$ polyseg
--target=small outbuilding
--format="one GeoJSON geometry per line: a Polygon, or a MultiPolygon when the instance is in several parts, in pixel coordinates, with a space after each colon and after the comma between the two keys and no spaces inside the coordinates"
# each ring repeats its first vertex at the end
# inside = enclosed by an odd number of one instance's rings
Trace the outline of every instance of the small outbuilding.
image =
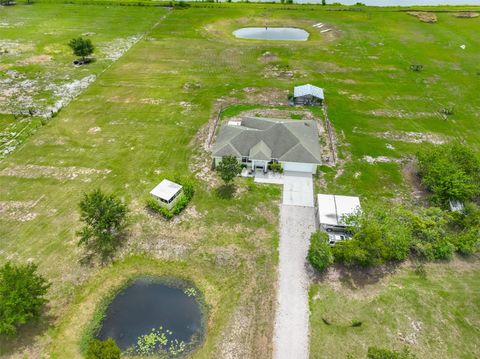
{"type": "Polygon", "coordinates": [[[325,194],[317,194],[318,215],[319,223],[322,228],[328,232],[343,232],[346,228],[345,218],[360,211],[361,209],[359,197],[325,194]]]}
{"type": "Polygon", "coordinates": [[[294,86],[294,90],[293,101],[294,105],[322,105],[324,98],[324,92],[322,88],[309,84],[298,86],[294,86]]]}
{"type": "Polygon", "coordinates": [[[153,197],[157,199],[164,205],[168,208],[171,208],[181,193],[183,188],[181,185],[171,181],[167,179],[163,179],[161,183],[156,186],[150,193],[153,197]]]}

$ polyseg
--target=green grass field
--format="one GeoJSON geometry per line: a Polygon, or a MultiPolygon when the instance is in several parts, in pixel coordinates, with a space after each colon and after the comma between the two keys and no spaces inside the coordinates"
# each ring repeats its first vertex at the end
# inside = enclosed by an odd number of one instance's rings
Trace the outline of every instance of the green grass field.
{"type": "MultiPolygon", "coordinates": [[[[193,278],[210,306],[207,340],[194,358],[227,358],[234,353],[253,358],[270,358],[276,272],[277,206],[281,189],[240,181],[235,199],[218,198],[214,176],[197,170],[209,167],[201,148],[203,128],[216,114],[223,100],[247,105],[266,105],[283,97],[296,84],[310,82],[325,88],[329,114],[337,135],[341,160],[337,167],[326,169],[317,182],[318,188],[345,194],[358,194],[373,201],[385,198],[409,200],[411,190],[396,160],[413,154],[422,144],[418,139],[440,141],[458,138],[480,152],[480,134],[478,85],[480,68],[480,18],[460,19],[449,13],[438,13],[438,24],[426,24],[402,12],[374,10],[352,11],[325,11],[299,7],[286,11],[278,6],[221,5],[168,11],[162,8],[38,4],[1,8],[10,23],[32,20],[32,25],[5,30],[5,37],[25,41],[30,35],[37,44],[27,56],[42,55],[46,46],[59,46],[63,53],[50,66],[60,66],[72,78],[79,76],[76,69],[67,65],[71,59],[64,43],[76,33],[95,32],[98,44],[145,31],[149,32],[116,62],[100,60],[79,71],[99,75],[95,82],[48,123],[24,141],[19,148],[0,162],[0,262],[33,260],[53,283],[45,323],[24,329],[18,340],[0,339],[0,354],[34,357],[38,354],[78,357],[80,333],[104,293],[103,283],[112,288],[144,266],[147,272],[193,278]],[[75,233],[80,227],[77,205],[83,193],[98,187],[117,194],[129,204],[132,223],[128,239],[114,264],[103,269],[80,266],[80,254],[75,233]],[[190,210],[177,222],[167,223],[145,211],[143,198],[162,178],[197,172],[198,188],[190,210]],[[301,43],[236,40],[230,32],[243,25],[264,25],[267,20],[269,25],[301,26],[311,33],[309,41],[301,43]],[[50,39],[33,30],[48,20],[49,28],[62,34],[50,39]],[[324,34],[310,26],[321,21],[333,30],[324,34]],[[364,156],[387,157],[388,163],[368,163],[364,156]],[[446,106],[454,107],[454,114],[444,119],[438,111],[446,106]],[[277,66],[295,71],[292,78],[277,73],[277,66]],[[268,51],[275,55],[273,62],[264,62],[261,56],[268,51]],[[423,72],[410,71],[412,62],[424,65],[423,72]]],[[[325,308],[320,300],[312,303],[312,357],[335,351],[334,341],[346,344],[345,352],[362,353],[372,332],[383,331],[374,343],[385,347],[398,346],[396,334],[407,322],[407,316],[432,326],[438,322],[429,319],[432,313],[415,305],[420,292],[425,303],[441,303],[441,286],[452,278],[454,285],[478,299],[478,266],[474,265],[460,277],[446,266],[438,265],[425,286],[409,274],[391,278],[392,285],[400,281],[409,295],[402,300],[409,312],[398,312],[398,319],[374,317],[374,328],[367,323],[357,332],[325,329],[318,320],[325,308]]],[[[436,305],[437,316],[444,317],[452,332],[462,333],[471,327],[452,318],[456,306],[468,305],[463,295],[449,295],[449,306],[436,305]]],[[[480,354],[469,335],[458,337],[465,345],[442,341],[453,356],[469,358],[469,353],[480,354]]],[[[370,304],[357,313],[352,302],[347,320],[368,317],[376,305],[370,304]]],[[[324,283],[318,285],[338,310],[342,310],[340,297],[324,283]]],[[[32,76],[30,70],[16,67],[18,59],[1,58],[2,71],[11,66],[32,76]]],[[[414,350],[429,357],[432,343],[419,339],[414,350]]],[[[381,302],[384,311],[395,305],[393,288],[381,302]]],[[[479,307],[473,307],[467,312],[478,329],[479,307]]],[[[42,67],[37,76],[44,79],[50,69],[42,67]]]]}

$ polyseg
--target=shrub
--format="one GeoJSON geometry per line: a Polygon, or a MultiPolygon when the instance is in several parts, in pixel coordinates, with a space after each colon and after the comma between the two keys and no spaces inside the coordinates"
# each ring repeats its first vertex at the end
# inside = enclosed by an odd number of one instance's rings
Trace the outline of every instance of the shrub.
{"type": "Polygon", "coordinates": [[[445,108],[441,108],[439,112],[444,115],[447,116],[453,115],[454,113],[454,108],[452,107],[443,107],[445,108]]]}
{"type": "Polygon", "coordinates": [[[462,255],[470,255],[475,253],[479,250],[480,246],[480,230],[478,227],[463,231],[452,238],[452,243],[455,247],[458,253],[462,255]]]}
{"type": "Polygon", "coordinates": [[[0,268],[0,334],[15,335],[19,326],[26,323],[32,319],[39,318],[41,309],[47,301],[45,295],[50,285],[44,278],[37,273],[37,266],[33,264],[29,264],[24,266],[17,266],[7,262],[4,266],[0,268]]]}
{"type": "Polygon", "coordinates": [[[473,199],[480,194],[480,161],[471,149],[459,144],[447,144],[438,146],[429,146],[417,153],[418,166],[420,175],[422,182],[432,194],[432,200],[434,204],[438,204],[444,208],[448,208],[449,200],[457,200],[462,202],[466,202],[473,199]]]}
{"type": "Polygon", "coordinates": [[[370,359],[416,359],[417,357],[411,353],[409,349],[406,347],[401,351],[397,351],[380,348],[374,347],[368,347],[367,358],[370,359]]]}
{"type": "Polygon", "coordinates": [[[276,173],[283,173],[283,169],[282,165],[278,162],[274,162],[269,165],[269,166],[272,171],[276,173]]]}
{"type": "Polygon", "coordinates": [[[103,341],[95,339],[90,343],[88,350],[86,354],[86,359],[120,359],[121,355],[121,352],[116,343],[112,338],[106,339],[108,340],[103,341]]]}
{"type": "Polygon", "coordinates": [[[411,66],[410,64],[410,69],[415,72],[419,72],[423,70],[423,65],[419,64],[412,64],[411,66]]]}
{"type": "Polygon", "coordinates": [[[450,216],[448,212],[444,212],[440,208],[432,207],[430,208],[418,208],[416,212],[405,211],[404,214],[408,220],[407,222],[412,233],[412,249],[414,253],[423,258],[430,260],[449,259],[453,254],[455,247],[449,242],[449,226],[450,216]]]}
{"type": "Polygon", "coordinates": [[[313,267],[318,270],[321,271],[325,270],[329,265],[333,263],[333,257],[332,253],[331,248],[328,242],[328,234],[322,231],[318,231],[313,233],[310,239],[310,245],[307,257],[308,260],[313,267]]]}

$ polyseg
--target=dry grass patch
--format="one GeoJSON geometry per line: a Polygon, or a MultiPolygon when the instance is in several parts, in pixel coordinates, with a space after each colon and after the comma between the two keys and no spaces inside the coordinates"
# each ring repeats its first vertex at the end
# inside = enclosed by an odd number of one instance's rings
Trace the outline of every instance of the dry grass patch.
{"type": "Polygon", "coordinates": [[[474,18],[479,17],[480,14],[476,12],[464,11],[466,12],[462,12],[456,13],[452,16],[459,18],[474,18]]]}
{"type": "Polygon", "coordinates": [[[429,12],[417,11],[410,11],[406,13],[417,18],[422,22],[429,23],[435,23],[438,21],[437,16],[433,13],[429,12]]]}

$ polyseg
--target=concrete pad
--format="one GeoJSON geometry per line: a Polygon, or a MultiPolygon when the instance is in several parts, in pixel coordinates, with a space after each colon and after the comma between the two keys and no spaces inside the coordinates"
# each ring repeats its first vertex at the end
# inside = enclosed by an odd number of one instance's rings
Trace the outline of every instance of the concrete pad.
{"type": "Polygon", "coordinates": [[[258,183],[277,184],[284,184],[284,178],[283,174],[268,172],[266,174],[262,172],[255,174],[254,182],[258,183]]]}
{"type": "Polygon", "coordinates": [[[298,172],[284,172],[283,205],[301,206],[310,207],[314,207],[313,184],[312,174],[308,173],[298,172]]]}

